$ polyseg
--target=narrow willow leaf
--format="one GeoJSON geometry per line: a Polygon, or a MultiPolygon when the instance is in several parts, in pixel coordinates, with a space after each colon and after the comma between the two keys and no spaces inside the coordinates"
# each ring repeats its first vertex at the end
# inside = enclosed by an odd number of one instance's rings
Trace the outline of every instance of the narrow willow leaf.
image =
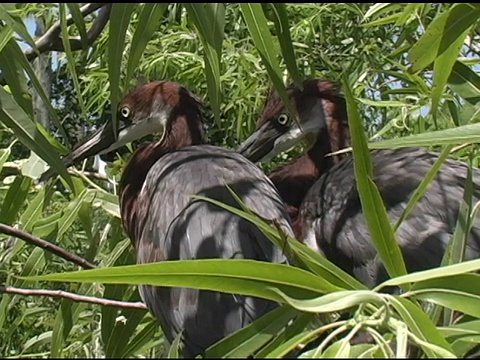
{"type": "Polygon", "coordinates": [[[35,42],[28,31],[24,23],[20,17],[12,15],[5,6],[5,4],[0,4],[0,19],[4,21],[6,25],[12,28],[14,32],[20,35],[23,39],[31,47],[36,51],[38,51],[36,47],[35,42]]]}
{"type": "Polygon", "coordinates": [[[421,197],[424,195],[433,179],[434,179],[440,169],[443,165],[445,161],[448,157],[453,146],[449,145],[444,148],[432,167],[424,178],[418,186],[410,198],[408,203],[394,227],[396,232],[400,226],[405,219],[409,216],[414,209],[421,197]]]}
{"type": "Polygon", "coordinates": [[[276,292],[290,305],[296,309],[302,311],[318,313],[331,312],[344,310],[362,303],[372,303],[381,305],[385,303],[383,296],[374,292],[368,290],[348,291],[338,291],[333,293],[327,294],[315,299],[299,300],[288,296],[276,289],[271,289],[276,292]]]}
{"type": "MultiPolygon", "coordinates": [[[[126,358],[132,358],[137,354],[142,352],[144,347],[148,346],[149,342],[154,338],[154,335],[158,328],[158,323],[155,319],[151,319],[146,326],[144,326],[142,330],[136,334],[133,338],[129,343],[124,352],[126,358]]],[[[159,341],[163,341],[163,337],[159,341]]],[[[150,348],[154,348],[151,345],[150,348]]]]}
{"type": "Polygon", "coordinates": [[[121,96],[120,82],[120,78],[122,66],[123,53],[125,48],[126,34],[132,13],[136,5],[135,3],[114,3],[111,8],[109,24],[108,58],[108,70],[110,86],[110,92],[111,112],[113,124],[113,131],[116,136],[118,130],[117,117],[117,106],[121,96]]]}
{"type": "Polygon", "coordinates": [[[87,118],[87,115],[80,85],[78,80],[78,76],[76,70],[76,63],[70,45],[68,30],[67,26],[66,11],[66,3],[59,3],[59,10],[61,29],[61,35],[62,41],[67,59],[67,66],[72,77],[73,82],[77,100],[81,110],[83,118],[87,118]]]}
{"type": "Polygon", "coordinates": [[[398,313],[409,328],[418,338],[426,343],[430,343],[439,347],[444,350],[439,356],[437,349],[432,350],[432,348],[423,343],[419,344],[422,348],[429,358],[441,358],[450,355],[447,357],[455,357],[449,344],[443,337],[428,317],[418,306],[406,299],[396,296],[389,296],[388,300],[398,313]]]}
{"type": "Polygon", "coordinates": [[[354,99],[348,84],[344,82],[343,88],[346,96],[348,116],[353,149],[355,176],[360,199],[364,216],[373,241],[381,259],[388,273],[392,277],[400,276],[407,273],[402,254],[398,244],[381,196],[373,180],[373,172],[372,165],[365,135],[354,99]]]}
{"type": "Polygon", "coordinates": [[[64,210],[64,214],[58,221],[58,225],[59,227],[57,235],[57,243],[60,243],[60,240],[65,233],[69,230],[73,223],[78,217],[78,213],[80,210],[83,204],[91,193],[88,189],[84,189],[77,198],[70,203],[64,210]]]}
{"type": "Polygon", "coordinates": [[[369,143],[368,146],[371,149],[381,149],[416,146],[435,146],[439,144],[447,145],[452,144],[458,144],[470,142],[473,143],[480,142],[480,124],[476,123],[477,124],[470,124],[448,129],[428,132],[412,135],[404,137],[385,140],[369,143]]]}
{"type": "Polygon", "coordinates": [[[132,40],[128,59],[126,76],[124,80],[127,87],[129,84],[138,63],[148,43],[157,28],[158,30],[159,23],[169,3],[145,3],[143,6],[139,16],[137,24],[132,40]]]}
{"type": "Polygon", "coordinates": [[[297,61],[290,32],[288,16],[285,3],[271,3],[273,11],[273,18],[277,36],[286,65],[290,75],[297,86],[302,89],[303,78],[298,69],[296,61],[297,61]]]}
{"type": "Polygon", "coordinates": [[[449,276],[458,275],[466,273],[480,270],[480,259],[477,259],[455,264],[441,267],[417,272],[406,275],[399,277],[390,279],[377,286],[375,289],[377,291],[384,287],[397,286],[403,283],[410,283],[424,281],[432,279],[444,277],[449,276]]]}
{"type": "Polygon", "coordinates": [[[455,63],[448,79],[447,86],[452,90],[458,95],[470,103],[470,104],[475,105],[480,101],[480,77],[473,69],[466,65],[462,62],[457,60],[455,63]]]}
{"type": "Polygon", "coordinates": [[[257,319],[246,327],[230,335],[208,348],[205,354],[207,358],[218,358],[222,357],[239,358],[246,358],[252,355],[259,349],[271,340],[275,334],[285,327],[291,319],[298,315],[297,311],[285,305],[271,311],[257,319]]]}
{"type": "Polygon", "coordinates": [[[464,336],[469,336],[471,335],[476,336],[480,336],[480,320],[474,320],[472,321],[464,322],[456,324],[451,325],[447,327],[439,327],[438,330],[446,337],[452,338],[464,336]]]}
{"type": "Polygon", "coordinates": [[[0,121],[10,128],[21,142],[27,147],[38,155],[50,165],[58,173],[63,177],[70,186],[73,186],[72,182],[63,163],[45,138],[40,132],[35,124],[7,92],[0,86],[0,121]]]}
{"type": "Polygon", "coordinates": [[[453,235],[442,260],[442,265],[447,265],[462,262],[464,259],[467,243],[470,236],[471,228],[473,224],[470,220],[472,211],[472,200],[473,192],[472,169],[471,164],[468,168],[463,197],[458,213],[458,216],[455,229],[453,235]]]}
{"type": "Polygon", "coordinates": [[[466,3],[455,4],[435,18],[429,25],[425,32],[417,43],[412,48],[409,54],[409,59],[413,64],[411,71],[414,72],[421,71],[429,65],[440,55],[452,48],[452,44],[456,42],[458,38],[463,36],[464,32],[472,26],[477,21],[480,14],[480,8],[478,4],[466,3]]]}
{"type": "Polygon", "coordinates": [[[402,7],[400,4],[396,3],[376,3],[372,5],[371,5],[368,10],[364,15],[364,19],[367,19],[376,16],[380,16],[380,15],[385,13],[402,7]]]}
{"type": "Polygon", "coordinates": [[[89,49],[88,48],[88,38],[86,30],[85,21],[83,16],[81,13],[80,8],[78,3],[66,3],[69,9],[80,36],[80,38],[82,45],[83,50],[89,49]]]}
{"type": "Polygon", "coordinates": [[[11,27],[7,26],[8,27],[4,27],[0,32],[0,53],[12,37],[14,33],[13,29],[11,27]]]}
{"type": "Polygon", "coordinates": [[[459,275],[449,276],[418,282],[413,286],[411,291],[404,294],[405,297],[415,297],[416,299],[428,301],[457,311],[477,317],[480,317],[480,309],[478,306],[480,299],[480,276],[475,274],[461,274],[459,275]]]}
{"type": "Polygon", "coordinates": [[[343,338],[329,346],[321,355],[320,358],[330,358],[328,359],[337,358],[349,358],[350,350],[351,350],[351,346],[348,339],[343,338]]]}
{"type": "Polygon", "coordinates": [[[207,90],[217,124],[219,124],[220,120],[221,89],[220,86],[220,63],[222,47],[225,18],[225,8],[224,4],[206,4],[200,3],[196,4],[192,3],[184,5],[187,10],[189,15],[199,32],[200,37],[204,49],[205,63],[205,68],[207,80],[207,90]]]}
{"type": "Polygon", "coordinates": [[[240,259],[202,259],[198,260],[175,260],[155,263],[59,273],[30,277],[26,280],[33,281],[46,280],[50,281],[97,282],[108,284],[145,284],[157,286],[178,287],[186,287],[265,298],[275,301],[283,301],[282,297],[271,288],[277,288],[288,296],[294,295],[298,298],[310,298],[337,290],[337,288],[305,270],[282,264],[240,259]]]}
{"type": "MultiPolygon", "coordinates": [[[[431,108],[432,115],[435,121],[436,119],[438,106],[444,92],[445,85],[446,85],[454,65],[459,55],[460,50],[464,44],[465,39],[473,25],[465,29],[463,33],[459,34],[457,38],[451,43],[445,51],[439,53],[434,62],[433,71],[433,81],[431,99],[432,103],[431,108]]],[[[480,14],[480,8],[477,12],[477,18],[480,14]]]]}
{"type": "Polygon", "coordinates": [[[4,198],[0,213],[0,222],[10,225],[16,220],[19,210],[23,207],[32,183],[32,179],[25,177],[21,176],[17,176],[14,181],[10,186],[8,191],[4,198]]]}
{"type": "Polygon", "coordinates": [[[167,356],[167,358],[180,358],[179,352],[180,348],[181,341],[183,334],[183,330],[179,332],[173,341],[169,349],[167,356]]]}
{"type": "Polygon", "coordinates": [[[252,39],[260,55],[274,86],[283,102],[290,114],[296,118],[296,113],[291,103],[282,80],[282,73],[276,57],[278,53],[265,16],[262,7],[261,3],[241,3],[240,7],[246,24],[252,37],[252,39]]]}
{"type": "Polygon", "coordinates": [[[297,262],[304,267],[339,288],[358,289],[366,289],[366,286],[339,268],[317,252],[311,249],[297,240],[291,237],[280,238],[278,230],[274,228],[249,209],[240,198],[232,189],[228,188],[230,192],[243,210],[238,209],[213,199],[197,195],[191,197],[210,202],[247,220],[258,227],[260,231],[276,245],[284,249],[289,246],[295,254],[297,262]],[[284,243],[288,241],[288,246],[284,243]]]}
{"type": "MultiPolygon", "coordinates": [[[[299,316],[272,341],[256,353],[256,358],[283,358],[290,354],[301,344],[304,337],[299,335],[305,335],[305,330],[306,327],[316,315],[308,313],[304,313],[299,316]]],[[[306,331],[308,334],[311,331],[306,331]]]]}
{"type": "MultiPolygon", "coordinates": [[[[34,88],[42,100],[44,105],[48,111],[53,123],[57,128],[61,136],[68,138],[55,109],[53,107],[51,100],[47,95],[32,66],[25,56],[17,42],[11,39],[4,49],[5,55],[7,55],[7,61],[13,61],[14,66],[26,72],[34,88]]],[[[25,77],[23,73],[21,77],[25,77]]],[[[33,108],[31,113],[33,115],[33,108]]]]}

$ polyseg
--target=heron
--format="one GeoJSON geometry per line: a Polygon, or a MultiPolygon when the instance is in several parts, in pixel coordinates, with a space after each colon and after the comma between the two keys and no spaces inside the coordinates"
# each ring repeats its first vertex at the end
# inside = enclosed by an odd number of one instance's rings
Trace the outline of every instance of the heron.
{"type": "MultiPolygon", "coordinates": [[[[216,258],[227,259],[251,259],[259,261],[290,264],[282,249],[276,246],[252,223],[210,202],[192,198],[192,195],[202,195],[225,204],[241,208],[227,187],[238,195],[244,204],[264,219],[276,221],[286,234],[293,236],[291,221],[280,196],[267,176],[254,164],[233,150],[204,144],[204,114],[202,101],[182,85],[172,81],[154,81],[134,89],[119,102],[117,113],[118,123],[116,136],[114,136],[112,118],[63,159],[66,167],[94,155],[110,154],[126,144],[152,134],[161,134],[158,141],[140,145],[131,156],[123,171],[119,185],[119,200],[122,223],[136,252],[137,262],[141,264],[162,261],[216,258]]],[[[184,357],[192,357],[204,354],[206,349],[226,336],[242,328],[277,307],[278,303],[258,298],[196,289],[140,285],[139,290],[142,298],[149,310],[159,322],[170,344],[182,332],[182,348],[184,357]]]]}
{"type": "MultiPolygon", "coordinates": [[[[302,141],[307,143],[307,151],[270,175],[294,220],[294,229],[297,238],[372,289],[389,278],[387,271],[379,258],[365,220],[355,180],[353,157],[343,155],[325,156],[330,153],[349,146],[350,142],[346,104],[339,85],[333,81],[321,79],[310,79],[303,82],[303,90],[293,84],[287,88],[288,93],[298,117],[298,124],[289,113],[277,93],[272,93],[257,123],[257,130],[240,145],[238,152],[253,162],[265,162],[302,141]]],[[[399,227],[396,233],[398,243],[403,255],[408,273],[440,266],[445,252],[456,226],[457,219],[466,184],[468,165],[461,161],[448,158],[415,208],[399,227]]],[[[410,198],[440,155],[424,148],[408,147],[394,149],[372,150],[373,179],[379,190],[391,221],[397,222],[405,209],[410,198]]],[[[476,220],[469,235],[463,260],[477,259],[480,254],[480,223],[476,220]]],[[[480,200],[480,171],[475,168],[472,175],[473,183],[473,202],[480,200]]]]}

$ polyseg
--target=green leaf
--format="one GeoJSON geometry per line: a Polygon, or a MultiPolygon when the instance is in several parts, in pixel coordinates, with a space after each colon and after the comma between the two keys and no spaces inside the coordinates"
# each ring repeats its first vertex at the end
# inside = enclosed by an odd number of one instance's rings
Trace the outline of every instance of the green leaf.
{"type": "Polygon", "coordinates": [[[396,232],[402,223],[411,213],[420,199],[426,192],[429,186],[448,157],[453,146],[449,145],[444,148],[432,167],[411,196],[407,205],[398,220],[394,228],[396,232]]]}
{"type": "Polygon", "coordinates": [[[304,313],[299,316],[272,341],[256,353],[256,358],[281,358],[285,357],[297,348],[305,338],[305,333],[311,334],[311,331],[303,331],[305,328],[312,320],[315,315],[308,313],[304,313]]]}
{"type": "Polygon", "coordinates": [[[456,324],[451,325],[447,327],[439,327],[438,329],[444,337],[453,338],[467,336],[476,335],[480,335],[480,320],[474,320],[472,321],[464,322],[456,324]]]}
{"type": "Polygon", "coordinates": [[[19,34],[36,52],[37,49],[34,41],[21,18],[16,16],[11,15],[5,6],[5,5],[0,3],[0,19],[4,21],[6,25],[11,27],[15,33],[19,34]]]}
{"type": "Polygon", "coordinates": [[[2,169],[5,163],[8,159],[10,156],[11,152],[11,148],[9,145],[9,147],[4,149],[0,149],[0,170],[2,169]]]}
{"type": "Polygon", "coordinates": [[[278,246],[285,248],[285,242],[286,240],[297,258],[296,260],[302,264],[307,269],[318,275],[323,279],[340,288],[361,289],[366,289],[366,286],[333,264],[320,254],[292,237],[280,238],[278,231],[268,224],[262,219],[255,215],[252,211],[248,212],[246,206],[236,194],[230,189],[231,194],[244,209],[243,211],[234,207],[209,198],[197,195],[191,197],[210,202],[235,214],[249,221],[258,227],[260,231],[278,246]]]}
{"type": "Polygon", "coordinates": [[[303,77],[299,72],[297,66],[297,57],[294,50],[291,36],[287,10],[285,3],[270,3],[273,10],[273,19],[275,26],[277,36],[288,71],[294,82],[301,90],[302,87],[303,77]]]}
{"type": "Polygon", "coordinates": [[[255,296],[280,302],[283,298],[271,288],[277,288],[289,296],[293,294],[298,298],[309,298],[337,290],[337,288],[305,270],[282,264],[240,259],[201,259],[199,260],[178,260],[146,264],[51,274],[27,278],[29,281],[48,280],[48,281],[97,282],[108,284],[142,284],[171,287],[185,287],[251,296],[255,296]]]}
{"type": "Polygon", "coordinates": [[[379,290],[384,287],[395,286],[405,283],[410,283],[424,281],[432,279],[444,277],[449,276],[458,275],[466,273],[480,270],[480,259],[478,259],[441,267],[417,272],[395,278],[390,279],[377,286],[374,290],[379,290]]]}
{"type": "Polygon", "coordinates": [[[429,65],[440,55],[453,49],[459,38],[464,37],[464,33],[477,21],[480,14],[480,8],[477,4],[465,3],[459,3],[454,5],[434,19],[429,25],[425,32],[417,43],[412,48],[409,54],[409,61],[413,63],[411,70],[413,72],[421,71],[429,65]]]}
{"type": "Polygon", "coordinates": [[[181,330],[177,335],[173,341],[169,349],[167,356],[167,358],[180,358],[179,353],[181,341],[181,339],[183,335],[183,330],[181,330]]]}
{"type": "Polygon", "coordinates": [[[252,39],[260,55],[274,86],[287,109],[292,116],[297,116],[291,103],[282,80],[282,73],[277,58],[277,54],[278,52],[269,29],[262,7],[261,3],[240,3],[240,7],[246,24],[252,37],[252,39]]]}
{"type": "Polygon", "coordinates": [[[137,26],[133,35],[128,59],[126,76],[123,82],[128,86],[138,63],[149,41],[154,33],[158,28],[159,23],[169,3],[145,3],[143,6],[138,19],[137,26]]]}
{"type": "Polygon", "coordinates": [[[0,51],[1,53],[3,49],[12,37],[14,32],[11,27],[7,26],[8,27],[4,27],[0,32],[0,51]]]}
{"type": "Polygon", "coordinates": [[[33,179],[38,179],[42,173],[46,171],[48,167],[47,163],[40,158],[35,152],[30,152],[30,155],[26,162],[21,166],[21,171],[22,175],[29,177],[33,179]]]}
{"type": "MultiPolygon", "coordinates": [[[[82,45],[83,50],[87,50],[88,48],[88,37],[87,35],[85,23],[83,15],[81,13],[80,8],[78,3],[66,3],[69,9],[80,36],[80,38],[82,45]]],[[[58,5],[61,6],[61,4],[58,5]]]]}
{"type": "Polygon", "coordinates": [[[350,343],[348,339],[343,338],[329,346],[321,355],[320,358],[330,358],[328,359],[337,358],[345,358],[349,357],[351,347],[350,343]]]}
{"type": "Polygon", "coordinates": [[[297,310],[308,312],[319,313],[333,312],[347,309],[354,306],[364,303],[372,303],[381,305],[385,302],[382,295],[368,290],[348,291],[338,291],[333,293],[327,294],[315,299],[299,300],[288,296],[276,289],[272,289],[280,295],[285,301],[287,303],[297,310]]]}
{"type": "Polygon", "coordinates": [[[471,68],[460,61],[456,61],[448,79],[447,86],[457,94],[471,104],[476,105],[480,100],[480,76],[471,68]]]}
{"type": "MultiPolygon", "coordinates": [[[[126,358],[130,358],[142,352],[144,347],[148,346],[149,342],[151,343],[155,333],[159,327],[157,320],[152,318],[148,323],[141,331],[139,331],[129,343],[124,352],[126,358]]],[[[163,341],[163,336],[161,339],[156,341],[157,342],[163,341]]],[[[151,344],[153,345],[149,347],[153,347],[155,345],[151,344]]]]}
{"type": "Polygon", "coordinates": [[[12,225],[17,217],[19,210],[23,207],[31,185],[33,181],[29,178],[21,176],[16,176],[14,182],[10,186],[6,195],[3,201],[0,213],[0,222],[5,224],[12,225]]]}
{"type": "Polygon", "coordinates": [[[283,305],[269,312],[242,329],[230,335],[208,348],[205,354],[207,358],[219,358],[223,357],[238,358],[246,358],[250,356],[267,343],[281,330],[286,326],[291,319],[298,315],[298,312],[288,306],[283,305]]]}
{"type": "Polygon", "coordinates": [[[343,88],[346,96],[349,125],[353,151],[355,175],[358,190],[363,212],[375,246],[389,275],[392,277],[403,275],[407,273],[402,254],[393,230],[381,196],[373,180],[373,169],[367,145],[367,141],[355,102],[348,83],[344,82],[343,88]]]}
{"type": "MultiPolygon", "coordinates": [[[[466,37],[470,31],[471,27],[468,27],[465,31],[458,36],[448,47],[444,52],[439,53],[434,62],[433,73],[433,80],[431,100],[432,102],[431,109],[432,115],[436,120],[437,109],[444,92],[444,88],[450,76],[453,67],[459,55],[459,53],[464,43],[466,37]]],[[[480,14],[480,11],[477,12],[477,18],[480,14]]]]}
{"type": "Polygon", "coordinates": [[[463,196],[459,210],[455,230],[442,260],[442,265],[448,265],[461,262],[465,259],[464,258],[468,240],[470,236],[471,230],[473,223],[470,219],[472,210],[473,183],[472,178],[472,167],[468,166],[466,181],[463,196]]]}
{"type": "Polygon", "coordinates": [[[67,59],[67,66],[72,77],[77,99],[82,113],[82,118],[87,118],[87,115],[81,89],[79,83],[75,65],[77,65],[71,49],[70,44],[68,30],[67,26],[66,11],[66,3],[59,3],[59,10],[61,29],[61,36],[67,59]]]}
{"type": "Polygon", "coordinates": [[[381,149],[416,146],[435,146],[439,144],[447,145],[450,144],[457,144],[469,142],[475,143],[476,142],[480,142],[480,123],[470,124],[448,129],[427,132],[404,137],[374,142],[368,144],[369,149],[381,149]]]}
{"type": "Polygon", "coordinates": [[[205,68],[207,80],[207,89],[217,125],[220,123],[221,87],[220,72],[220,64],[222,49],[223,36],[225,21],[225,4],[214,4],[192,3],[184,5],[199,32],[201,41],[203,45],[205,58],[205,68]]]}
{"type": "Polygon", "coordinates": [[[108,70],[111,94],[110,95],[112,122],[113,120],[113,131],[116,137],[118,130],[117,125],[117,108],[121,95],[120,83],[121,67],[126,39],[126,34],[132,13],[135,7],[136,3],[114,3],[111,8],[109,24],[108,58],[108,70]]]}
{"type": "Polygon", "coordinates": [[[409,292],[404,294],[405,297],[414,297],[419,300],[427,301],[480,318],[480,309],[478,305],[480,301],[480,276],[475,274],[464,274],[460,275],[437,278],[416,283],[409,292]]]}
{"type": "Polygon", "coordinates": [[[56,152],[52,148],[48,142],[39,131],[36,125],[18,105],[11,96],[4,89],[0,87],[0,120],[13,131],[19,140],[26,146],[33,151],[49,164],[55,171],[61,175],[70,186],[74,186],[69,176],[63,163],[56,152]]]}
{"type": "Polygon", "coordinates": [[[63,215],[58,221],[58,227],[59,225],[57,236],[57,243],[60,243],[60,240],[65,233],[70,229],[74,221],[78,218],[78,214],[83,204],[91,193],[89,189],[84,189],[76,199],[69,203],[67,207],[64,210],[63,215]]]}
{"type": "MultiPolygon", "coordinates": [[[[43,101],[43,105],[46,107],[53,122],[59,131],[60,135],[67,139],[68,137],[61,123],[56,111],[53,107],[50,99],[47,95],[42,85],[38,79],[34,70],[19,46],[12,38],[3,50],[8,60],[13,62],[14,66],[26,72],[35,90],[43,101]]],[[[28,111],[26,112],[33,115],[33,108],[31,113],[28,111]]],[[[22,77],[25,77],[22,72],[22,77]]]]}
{"type": "Polygon", "coordinates": [[[435,326],[424,312],[419,307],[408,300],[397,296],[389,296],[388,300],[398,313],[409,328],[421,341],[426,342],[419,344],[428,356],[432,358],[455,357],[449,344],[439,332],[435,326]],[[439,354],[439,349],[428,346],[428,343],[435,345],[443,351],[439,354]]]}
{"type": "Polygon", "coordinates": [[[20,223],[25,231],[31,232],[33,226],[42,214],[43,209],[47,202],[47,200],[53,192],[53,187],[42,187],[38,192],[33,199],[31,199],[26,209],[23,213],[20,218],[20,223]]]}

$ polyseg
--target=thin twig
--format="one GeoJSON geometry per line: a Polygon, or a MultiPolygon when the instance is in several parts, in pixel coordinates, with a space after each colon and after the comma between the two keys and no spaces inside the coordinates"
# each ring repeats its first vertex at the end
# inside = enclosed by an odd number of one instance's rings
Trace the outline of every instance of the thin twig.
{"type": "Polygon", "coordinates": [[[144,303],[140,302],[127,302],[94,297],[92,296],[81,295],[65,291],[59,290],[31,289],[25,289],[12,287],[8,287],[0,286],[0,293],[5,293],[22,295],[31,296],[40,296],[57,297],[69,299],[78,302],[82,302],[96,304],[106,306],[111,306],[125,308],[130,308],[146,310],[147,309],[144,303]]]}
{"type": "MultiPolygon", "coordinates": [[[[60,21],[56,21],[35,43],[38,52],[31,48],[28,49],[24,52],[29,62],[36,58],[40,54],[50,51],[65,51],[60,35],[61,31],[61,25],[60,21]]],[[[97,39],[108,21],[112,4],[104,3],[88,3],[80,8],[80,11],[83,17],[85,17],[97,10],[103,8],[87,33],[87,42],[89,46],[97,39]]],[[[73,37],[69,39],[72,52],[83,48],[80,37],[73,37]]],[[[67,18],[67,26],[72,24],[74,22],[73,18],[70,14],[67,18]]]]}
{"type": "Polygon", "coordinates": [[[97,267],[85,259],[47,241],[41,239],[35,236],[24,231],[5,224],[0,224],[0,232],[5,234],[19,238],[30,244],[44,249],[66,260],[76,264],[80,266],[85,269],[93,269],[97,267]]]}

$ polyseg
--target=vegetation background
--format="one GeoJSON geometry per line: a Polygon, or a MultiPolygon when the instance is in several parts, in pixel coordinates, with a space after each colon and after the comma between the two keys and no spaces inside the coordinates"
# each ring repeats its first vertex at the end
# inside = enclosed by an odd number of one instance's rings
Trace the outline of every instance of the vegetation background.
{"type": "MultiPolygon", "coordinates": [[[[478,166],[480,78],[479,74],[479,4],[395,4],[391,3],[319,4],[184,4],[0,3],[0,233],[0,357],[129,357],[178,356],[176,349],[165,342],[158,324],[140,303],[133,279],[117,279],[124,284],[105,284],[97,274],[80,283],[42,280],[28,281],[17,277],[74,271],[82,267],[34,244],[24,233],[32,234],[85,259],[84,268],[90,263],[103,268],[134,264],[136,258],[120,223],[116,191],[120,171],[131,150],[126,148],[121,157],[106,165],[97,157],[67,171],[59,159],[82,139],[95,130],[127,90],[148,80],[169,79],[183,84],[210,105],[209,143],[234,148],[251,133],[272,86],[285,96],[284,83],[315,77],[341,81],[346,88],[351,126],[363,126],[370,148],[414,145],[425,146],[478,166]],[[122,306],[105,306],[76,298],[59,297],[58,291],[120,301],[122,306]],[[39,186],[37,179],[49,165],[63,175],[58,181],[39,186]]],[[[437,269],[414,277],[402,276],[403,260],[387,249],[395,247],[394,230],[387,220],[383,229],[371,229],[382,260],[389,261],[393,284],[405,286],[403,295],[380,294],[380,288],[369,291],[318,256],[292,243],[293,250],[303,261],[303,271],[276,273],[277,279],[289,279],[284,288],[259,278],[249,280],[258,285],[258,295],[276,299],[287,304],[258,324],[212,349],[211,356],[234,357],[254,354],[258,357],[287,356],[297,345],[333,329],[340,338],[327,338],[320,347],[303,356],[391,357],[405,355],[407,340],[418,345],[420,357],[463,357],[480,342],[480,280],[471,272],[480,268],[478,261],[437,269]],[[317,314],[333,313],[354,306],[358,315],[349,322],[319,323],[317,314]],[[349,346],[348,339],[363,326],[376,339],[373,344],[349,346]],[[290,297],[307,284],[314,301],[290,297]],[[455,323],[451,309],[467,315],[455,323]],[[282,293],[264,290],[267,285],[276,287],[282,293]],[[393,351],[386,345],[396,340],[393,351]],[[428,306],[421,308],[419,301],[426,301],[428,306]]],[[[461,262],[465,236],[477,208],[467,192],[462,214],[468,221],[455,232],[452,250],[445,258],[445,265],[461,262]]],[[[353,151],[361,179],[369,176],[368,165],[361,169],[359,160],[369,161],[364,133],[357,133],[353,151]]],[[[264,166],[267,172],[301,151],[301,147],[264,166]]],[[[387,216],[381,206],[364,208],[368,216],[387,216]]],[[[273,240],[280,235],[270,232],[273,240]]]]}

